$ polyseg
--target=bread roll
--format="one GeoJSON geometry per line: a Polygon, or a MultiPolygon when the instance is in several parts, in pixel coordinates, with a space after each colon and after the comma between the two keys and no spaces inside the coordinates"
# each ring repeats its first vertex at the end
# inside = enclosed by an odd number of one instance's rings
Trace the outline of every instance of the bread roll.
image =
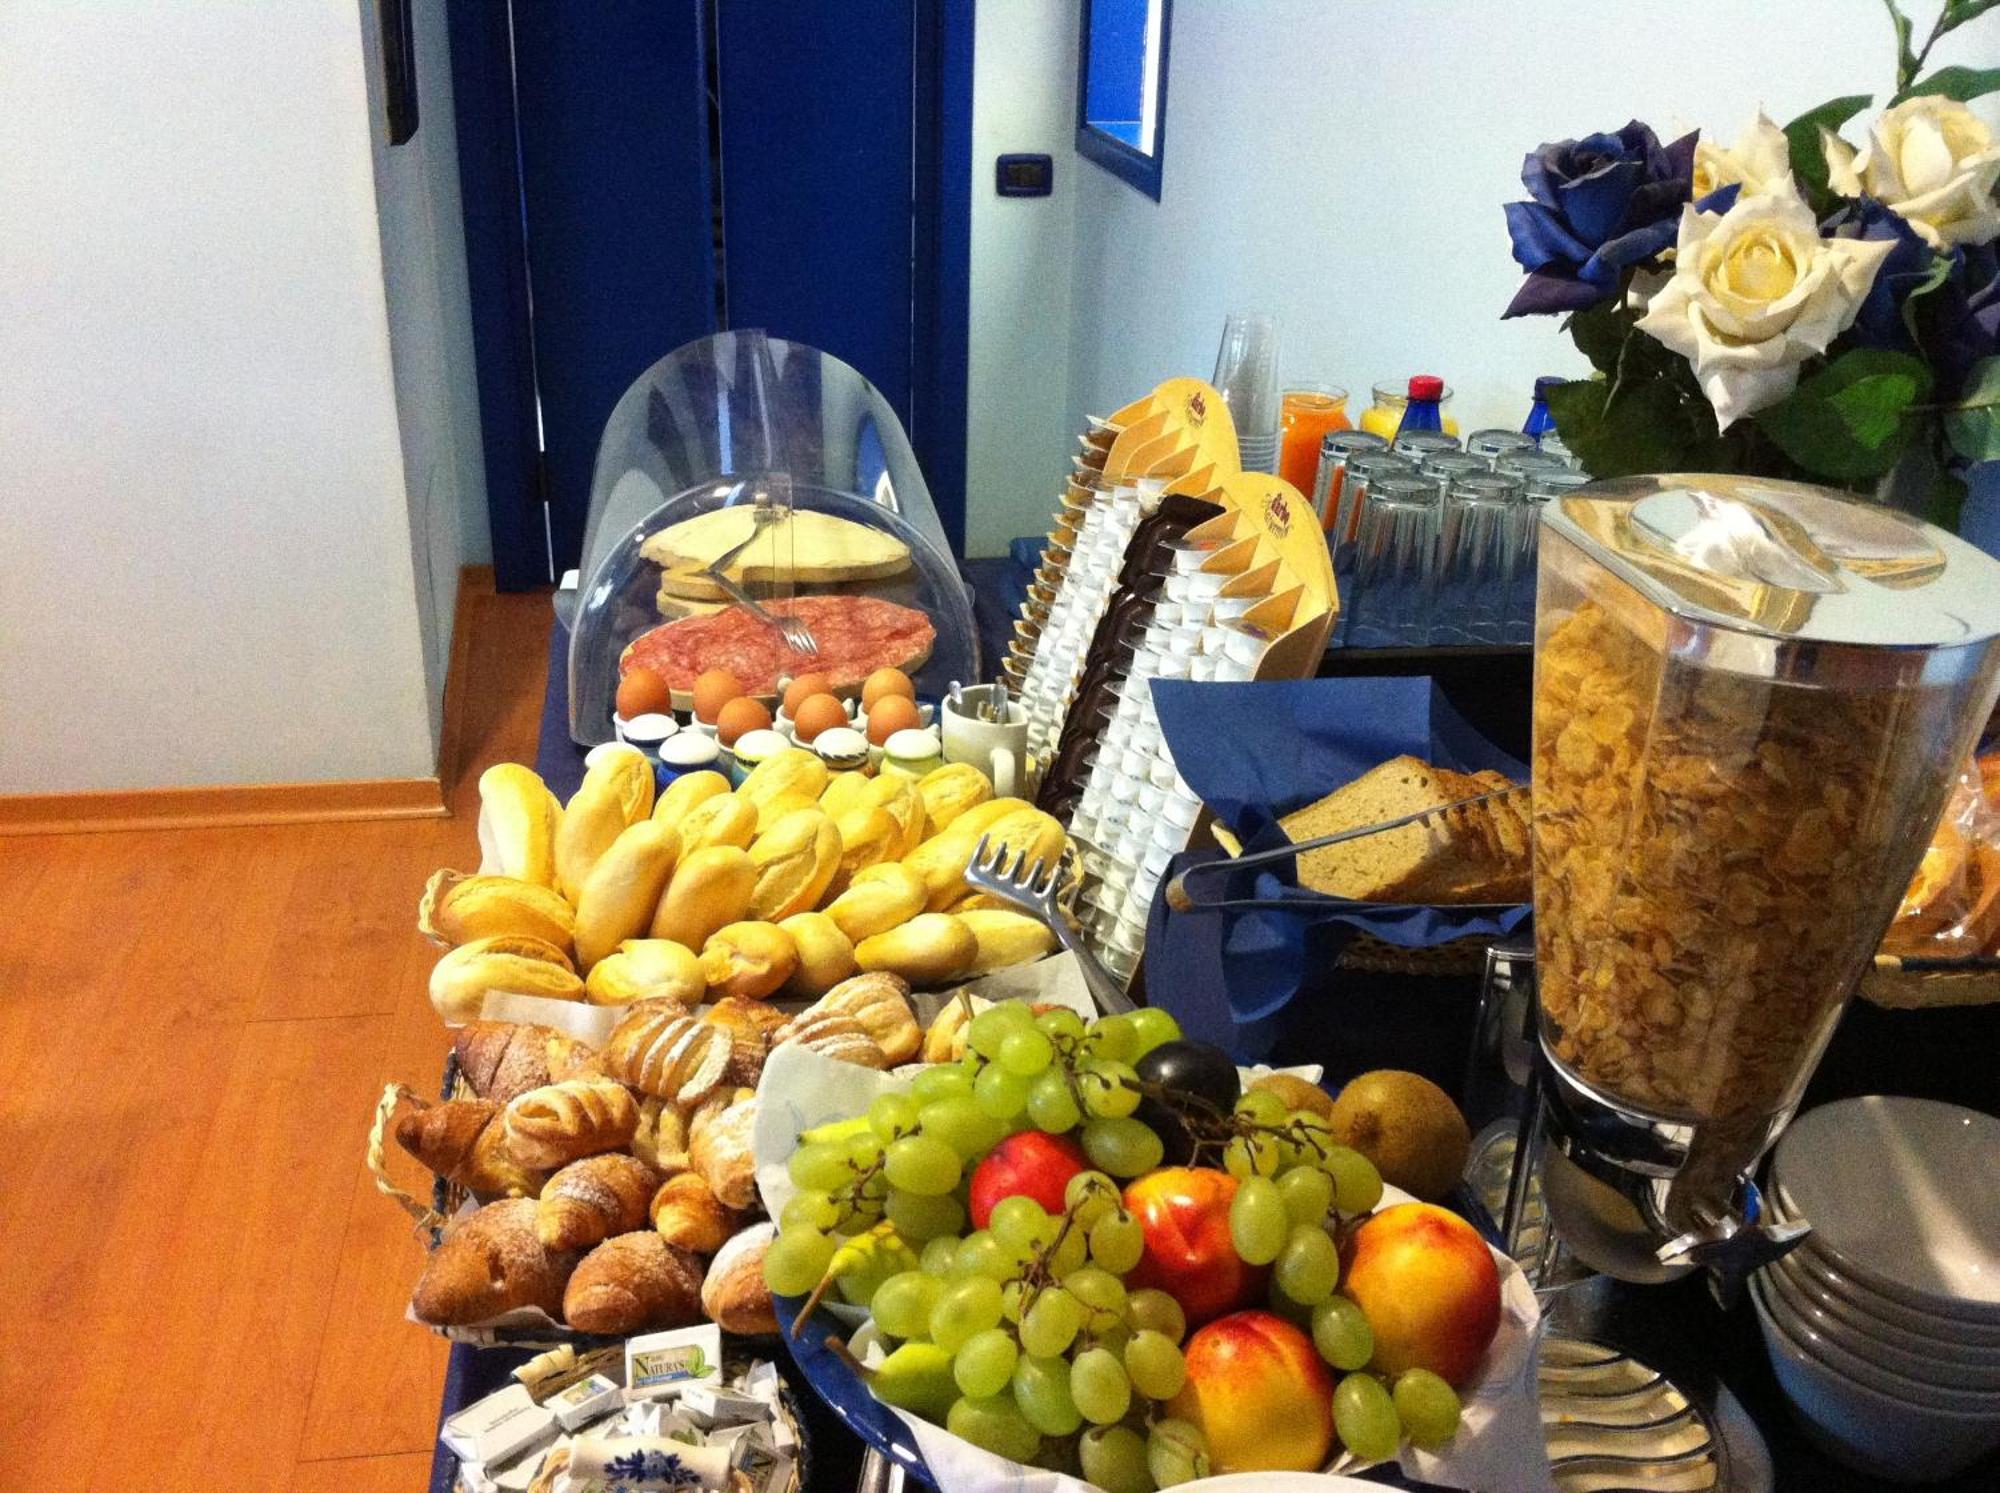
{"type": "Polygon", "coordinates": [[[739,796],[754,806],[780,796],[800,796],[816,802],[829,784],[830,776],[828,768],[812,751],[798,747],[788,747],[772,754],[753,767],[737,791],[739,796]]]}
{"type": "Polygon", "coordinates": [[[702,1287],[701,1300],[704,1313],[726,1332],[745,1335],[773,1334],[779,1330],[772,1295],[764,1276],[764,1259],[777,1233],[776,1224],[766,1221],[738,1232],[721,1246],[711,1261],[702,1287]]]}
{"type": "Polygon", "coordinates": [[[977,954],[965,973],[976,975],[1041,958],[1052,952],[1056,946],[1055,934],[1038,919],[1016,910],[999,910],[976,908],[952,913],[970,929],[976,941],[977,954]]]}
{"type": "Polygon", "coordinates": [[[750,1208],[756,1200],[754,1155],[752,1147],[758,1104],[753,1094],[723,1106],[713,1100],[699,1108],[690,1123],[689,1164],[724,1205],[741,1211],[750,1208]]]}
{"type": "Polygon", "coordinates": [[[452,1047],[462,1075],[475,1094],[503,1106],[525,1092],[567,1079],[599,1075],[602,1071],[596,1051],[552,1027],[530,1024],[473,1021],[456,1031],[452,1047]]]}
{"type": "Polygon", "coordinates": [[[583,1257],[569,1280],[561,1302],[564,1321],[575,1331],[611,1336],[621,1336],[688,1325],[700,1319],[701,1270],[695,1258],[669,1245],[657,1232],[646,1230],[609,1238],[583,1257]]]}
{"type": "Polygon", "coordinates": [[[813,1000],[856,972],[854,945],[827,913],[803,912],[786,919],[778,926],[792,939],[797,952],[797,965],[782,989],[786,995],[813,1000]]]}
{"type": "Polygon", "coordinates": [[[719,771],[703,770],[681,775],[668,784],[659,794],[652,813],[654,819],[678,828],[686,815],[699,805],[714,798],[726,795],[731,791],[727,777],[719,771]]]}
{"type": "Polygon", "coordinates": [[[670,1244],[700,1255],[713,1255],[742,1224],[742,1213],[723,1205],[700,1175],[689,1171],[668,1179],[656,1189],[650,1200],[650,1217],[655,1230],[670,1244]]]}
{"type": "Polygon", "coordinates": [[[732,996],[761,1000],[775,993],[790,978],[798,963],[798,951],[789,934],[773,923],[743,920],[720,929],[704,944],[701,959],[709,997],[717,1000],[732,996]]]}
{"type": "Polygon", "coordinates": [[[434,942],[449,948],[492,937],[529,937],[549,944],[566,953],[573,946],[574,914],[569,904],[552,889],[511,877],[463,874],[447,868],[435,872],[426,886],[418,911],[418,930],[434,942]]]}
{"type": "Polygon", "coordinates": [[[879,864],[900,859],[903,827],[886,809],[878,805],[862,804],[846,810],[835,823],[842,840],[842,854],[828,892],[837,896],[849,886],[858,872],[879,864]]]}
{"type": "Polygon", "coordinates": [[[946,913],[925,913],[897,927],[865,939],[856,946],[856,960],[863,972],[884,971],[904,977],[914,985],[936,985],[965,973],[977,957],[979,949],[976,937],[962,919],[946,913]]]}
{"type": "Polygon", "coordinates": [[[649,816],[653,805],[654,779],[651,765],[637,748],[606,750],[588,770],[565,811],[555,839],[556,888],[574,905],[592,866],[625,829],[649,816]]]}
{"type": "Polygon", "coordinates": [[[965,812],[991,800],[994,788],[984,772],[970,763],[949,763],[934,769],[918,781],[918,793],[923,803],[928,834],[935,835],[944,831],[965,812]]]}
{"type": "Polygon", "coordinates": [[[901,862],[891,862],[869,869],[827,906],[826,914],[854,944],[904,924],[925,909],[929,891],[917,873],[901,862]]]}
{"type": "Polygon", "coordinates": [[[490,1203],[453,1225],[429,1257],[412,1295],[411,1311],[420,1321],[439,1326],[477,1325],[521,1308],[538,1308],[555,1320],[562,1319],[564,1289],[580,1257],[574,1251],[550,1249],[540,1241],[536,1225],[538,1204],[525,1198],[490,1203]]]}
{"type": "Polygon", "coordinates": [[[726,1038],[715,1026],[697,1020],[685,1007],[674,1001],[649,1001],[632,1006],[609,1035],[601,1059],[608,1074],[642,1093],[684,1106],[697,1103],[712,1093],[721,1081],[730,1054],[726,1038]]]}
{"type": "Polygon", "coordinates": [[[848,771],[833,775],[819,799],[820,807],[837,821],[849,811],[861,804],[872,780],[866,773],[859,771],[848,771]]]}
{"type": "Polygon", "coordinates": [[[542,1243],[552,1249],[584,1249],[612,1236],[645,1226],[650,1202],[660,1185],[660,1174],[643,1160],[624,1153],[608,1153],[573,1162],[556,1172],[543,1187],[537,1204],[537,1231],[542,1243]]]}
{"type": "Polygon", "coordinates": [[[808,809],[818,811],[817,799],[802,794],[786,793],[773,796],[756,805],[756,834],[761,836],[771,829],[780,819],[793,812],[808,809]]]}
{"type": "Polygon", "coordinates": [[[688,810],[679,823],[683,856],[712,847],[748,848],[756,834],[757,816],[756,806],[733,793],[708,798],[688,810]]]}
{"type": "Polygon", "coordinates": [[[549,887],[555,887],[555,839],[562,812],[561,805],[539,776],[529,768],[511,763],[500,763],[488,768],[479,778],[480,808],[477,833],[482,855],[479,873],[506,876],[549,887]]]}
{"type": "Polygon", "coordinates": [[[691,950],[700,950],[716,930],[747,916],[758,874],[747,852],[734,846],[711,846],[684,852],[653,917],[650,930],[652,938],[671,940],[691,950]]]}
{"type": "Polygon", "coordinates": [[[884,772],[876,777],[862,799],[862,804],[883,809],[899,827],[900,834],[894,858],[900,859],[915,850],[924,838],[925,825],[923,801],[917,790],[917,780],[898,772],[884,772]]]}
{"type": "Polygon", "coordinates": [[[508,1151],[521,1166],[551,1170],[583,1156],[627,1147],[636,1129],[638,1116],[634,1098],[622,1084],[607,1078],[571,1079],[530,1091],[509,1102],[504,1113],[508,1151]]]}
{"type": "Polygon", "coordinates": [[[477,939],[446,952],[432,969],[428,989],[433,1007],[446,1026],[459,1026],[477,1019],[490,992],[509,992],[562,1000],[583,999],[585,984],[577,978],[569,958],[556,946],[539,939],[517,935],[477,939]]]}
{"type": "Polygon", "coordinates": [[[753,918],[774,923],[816,906],[838,867],[841,854],[841,839],[833,821],[815,806],[784,815],[753,843],[749,853],[757,874],[750,911],[753,918]]]}
{"type": "Polygon", "coordinates": [[[667,939],[636,938],[623,941],[616,951],[594,963],[583,986],[583,999],[598,1005],[629,1005],[642,1000],[670,999],[684,1005],[695,1005],[703,998],[704,982],[697,955],[687,947],[667,939]]]}
{"type": "Polygon", "coordinates": [[[646,934],[674,869],[679,849],[678,832],[671,826],[648,818],[625,829],[595,863],[585,881],[577,902],[576,943],[578,967],[586,972],[625,941],[646,934]]]}

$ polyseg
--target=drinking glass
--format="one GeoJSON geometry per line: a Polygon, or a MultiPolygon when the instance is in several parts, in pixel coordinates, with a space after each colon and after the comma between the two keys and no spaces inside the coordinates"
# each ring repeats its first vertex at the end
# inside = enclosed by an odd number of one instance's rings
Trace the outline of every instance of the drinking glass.
{"type": "Polygon", "coordinates": [[[1425,594],[1433,574],[1440,505],[1439,487],[1431,478],[1414,473],[1377,475],[1370,481],[1360,519],[1352,580],[1348,640],[1355,646],[1388,646],[1418,641],[1428,632],[1428,618],[1424,613],[1425,594]]]}
{"type": "Polygon", "coordinates": [[[1351,525],[1339,528],[1345,468],[1351,457],[1368,452],[1386,452],[1389,444],[1382,436],[1359,430],[1347,430],[1331,433],[1322,442],[1314,486],[1311,492],[1314,509],[1329,537],[1330,544],[1352,542],[1351,525]]]}
{"type": "Polygon", "coordinates": [[[1346,413],[1346,390],[1324,383],[1298,383],[1284,393],[1281,404],[1282,435],[1278,474],[1304,496],[1314,493],[1323,442],[1328,435],[1347,429],[1350,423],[1346,413]]]}
{"type": "Polygon", "coordinates": [[[1481,457],[1490,467],[1495,458],[1505,452],[1535,447],[1533,438],[1519,431],[1500,428],[1489,428],[1476,431],[1466,439],[1465,448],[1468,453],[1481,457]]]}
{"type": "Polygon", "coordinates": [[[1440,534],[1433,635],[1443,641],[1501,641],[1515,585],[1517,549],[1524,488],[1519,478],[1487,471],[1458,477],[1445,495],[1440,534]]]}

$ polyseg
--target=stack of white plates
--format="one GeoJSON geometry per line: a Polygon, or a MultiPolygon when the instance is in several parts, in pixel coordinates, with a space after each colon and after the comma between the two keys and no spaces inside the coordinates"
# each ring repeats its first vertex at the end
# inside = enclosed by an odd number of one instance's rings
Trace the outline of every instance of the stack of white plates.
{"type": "Polygon", "coordinates": [[[1752,1279],[1752,1294],[1777,1377],[1821,1447],[1849,1465],[1898,1482],[1936,1479],[1960,1471],[2000,1443],[2000,1120],[1959,1107],[1922,1100],[1873,1096],[1825,1105],[1796,1120],[1775,1151],[1765,1196],[1776,1217],[1809,1219],[1814,1229],[1799,1248],[1752,1279]]]}

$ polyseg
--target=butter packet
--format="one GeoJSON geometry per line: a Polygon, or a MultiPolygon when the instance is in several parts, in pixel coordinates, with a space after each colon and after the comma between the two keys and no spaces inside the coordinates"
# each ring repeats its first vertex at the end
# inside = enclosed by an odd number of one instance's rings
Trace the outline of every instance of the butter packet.
{"type": "Polygon", "coordinates": [[[761,1398],[721,1388],[711,1384],[689,1384],[680,1394],[679,1409],[702,1426],[711,1427],[721,1424],[763,1420],[772,1413],[770,1405],[761,1398]]]}
{"type": "Polygon", "coordinates": [[[485,1467],[504,1463],[554,1439],[559,1431],[555,1414],[534,1402],[524,1385],[511,1384],[449,1417],[441,1428],[440,1439],[460,1461],[485,1467]]]}
{"type": "Polygon", "coordinates": [[[604,1374],[594,1373],[551,1396],[543,1404],[553,1412],[564,1430],[571,1431],[623,1407],[623,1387],[604,1374]]]}
{"type": "Polygon", "coordinates": [[[690,1383],[719,1384],[722,1370],[720,1328],[711,1322],[692,1327],[661,1332],[628,1339],[626,1346],[626,1399],[633,1400],[675,1396],[690,1383]]]}

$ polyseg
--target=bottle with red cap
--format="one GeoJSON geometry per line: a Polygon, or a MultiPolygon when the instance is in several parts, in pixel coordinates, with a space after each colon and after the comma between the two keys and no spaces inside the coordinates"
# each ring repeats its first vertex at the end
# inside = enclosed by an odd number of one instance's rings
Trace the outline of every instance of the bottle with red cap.
{"type": "Polygon", "coordinates": [[[1443,379],[1433,375],[1416,375],[1409,378],[1404,415],[1396,431],[1397,436],[1420,430],[1442,431],[1440,402],[1444,393],[1443,379]]]}

